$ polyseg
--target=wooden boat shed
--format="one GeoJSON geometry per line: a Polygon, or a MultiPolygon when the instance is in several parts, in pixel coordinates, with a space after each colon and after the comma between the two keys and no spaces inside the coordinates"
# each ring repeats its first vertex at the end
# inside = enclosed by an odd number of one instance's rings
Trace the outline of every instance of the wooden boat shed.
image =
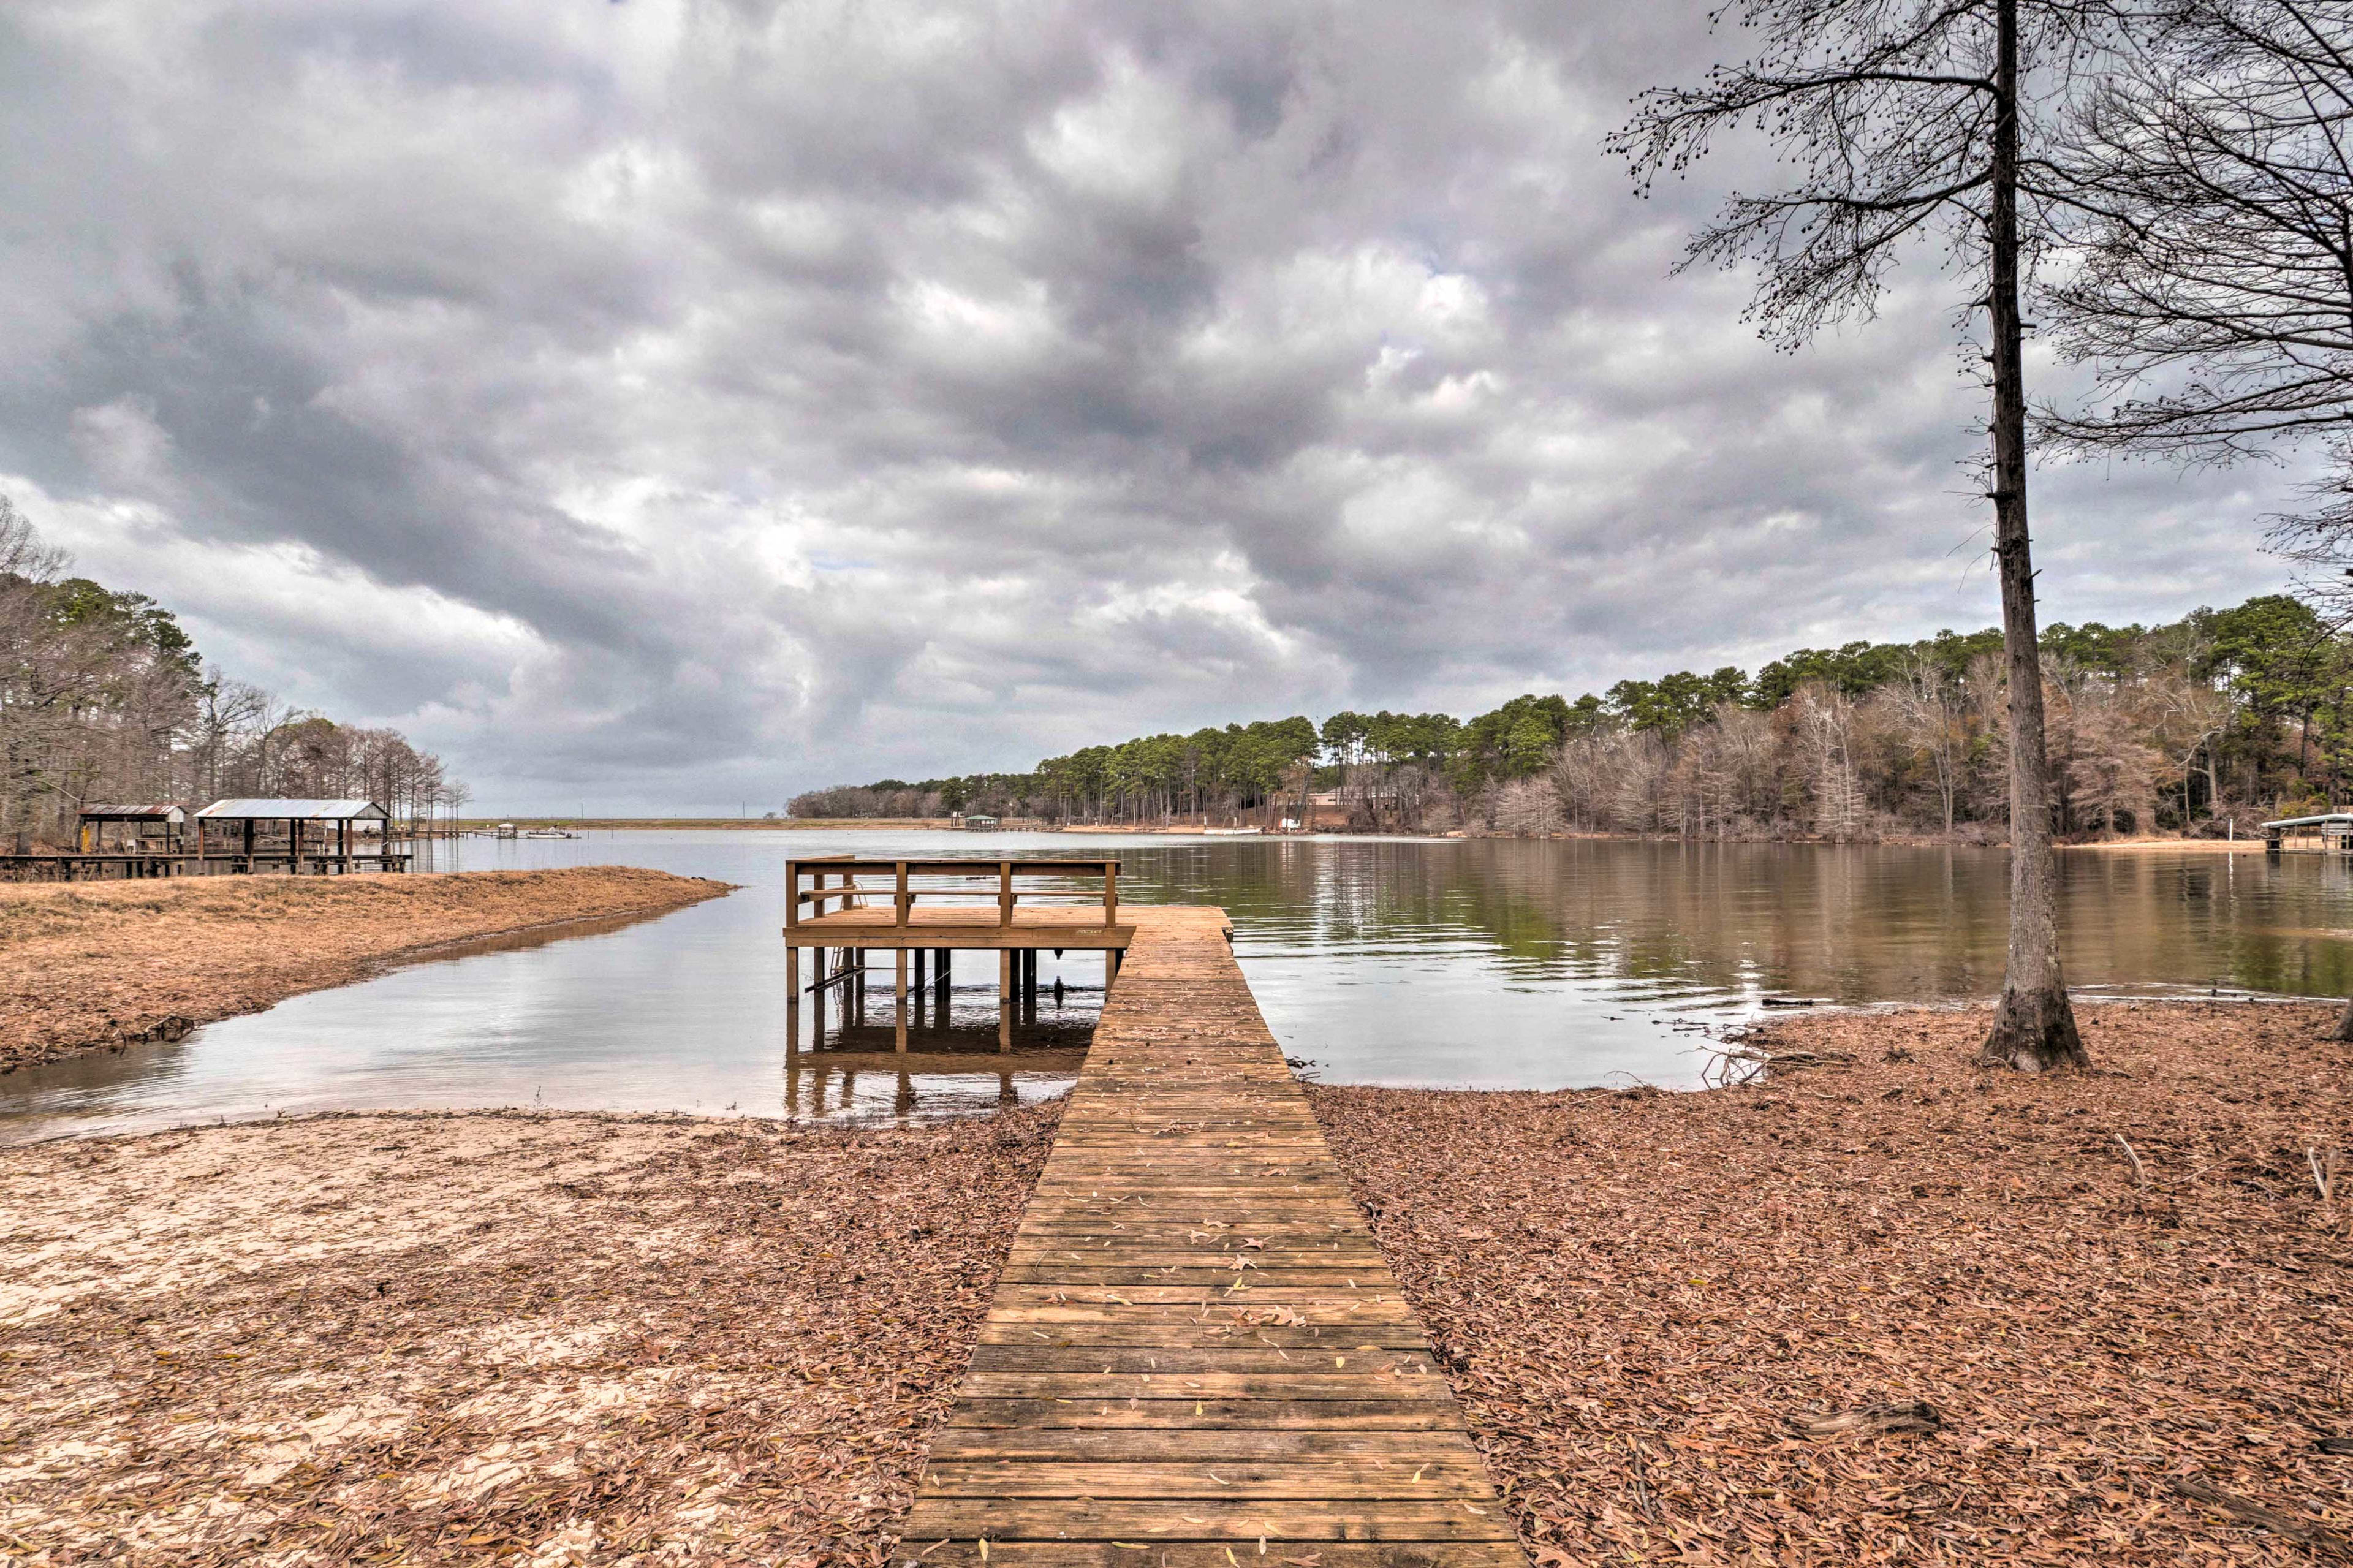
{"type": "Polygon", "coordinates": [[[91,805],[78,812],[77,849],[83,855],[102,851],[106,827],[111,825],[128,826],[132,842],[129,847],[132,853],[152,853],[147,836],[151,828],[162,829],[163,853],[176,853],[189,815],[179,803],[91,805]]]}
{"type": "Polygon", "coordinates": [[[257,861],[284,861],[290,872],[348,872],[361,868],[360,862],[373,862],[379,869],[406,869],[407,857],[386,854],[379,827],[376,854],[360,855],[358,824],[388,822],[388,811],[365,799],[257,798],[220,800],[195,812],[195,855],[200,862],[210,853],[225,852],[242,859],[249,871],[257,861]],[[263,825],[282,825],[284,848],[263,852],[259,847],[263,825]],[[207,826],[219,831],[218,850],[207,850],[207,826]]]}

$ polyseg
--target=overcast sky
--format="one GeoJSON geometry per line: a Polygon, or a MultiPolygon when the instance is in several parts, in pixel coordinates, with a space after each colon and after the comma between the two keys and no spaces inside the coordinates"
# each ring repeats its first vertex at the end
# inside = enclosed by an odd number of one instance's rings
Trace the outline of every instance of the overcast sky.
{"type": "MultiPolygon", "coordinates": [[[[1951,337],[1955,287],[1922,255],[1877,322],[1778,355],[1741,322],[1744,278],[1667,276],[1692,220],[1761,162],[1743,154],[1645,204],[1598,145],[1639,86],[1694,77],[1725,50],[1691,4],[846,4],[644,0],[9,0],[0,26],[0,485],[87,574],[161,599],[223,668],[339,718],[396,724],[449,759],[486,810],[762,810],[817,784],[1016,767],[1092,740],[1337,707],[1477,710],[1525,690],[1577,692],[1675,668],[1757,664],[1788,647],[1989,625],[1997,604],[1972,474],[1978,397],[1951,337]]],[[[2147,620],[2278,588],[2285,573],[2257,549],[2282,474],[2042,469],[2034,518],[2045,619],[2147,620]]]]}

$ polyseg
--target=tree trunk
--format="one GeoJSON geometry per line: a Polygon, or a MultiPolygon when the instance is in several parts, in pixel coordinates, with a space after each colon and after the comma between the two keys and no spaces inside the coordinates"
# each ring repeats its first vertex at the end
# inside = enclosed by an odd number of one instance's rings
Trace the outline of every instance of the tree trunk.
{"type": "Polygon", "coordinates": [[[1979,1061],[2033,1072],[2088,1064],[2064,987],[2055,920],[2057,868],[2052,838],[2033,574],[2030,552],[2016,211],[2019,148],[2017,0],[1999,0],[1998,89],[1992,172],[1989,294],[1993,377],[1992,438],[1996,540],[2010,692],[2011,882],[2008,958],[2003,994],[1979,1061]]]}
{"type": "Polygon", "coordinates": [[[2353,999],[2349,999],[2336,1026],[2325,1038],[2336,1041],[2353,1041],[2353,999]]]}

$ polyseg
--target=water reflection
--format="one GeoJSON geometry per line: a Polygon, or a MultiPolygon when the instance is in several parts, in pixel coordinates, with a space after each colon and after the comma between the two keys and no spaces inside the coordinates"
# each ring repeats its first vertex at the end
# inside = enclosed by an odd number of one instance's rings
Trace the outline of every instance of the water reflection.
{"type": "MultiPolygon", "coordinates": [[[[1998,987],[2003,959],[2007,857],[1989,851],[1595,841],[1195,840],[1077,836],[822,835],[754,831],[599,834],[577,840],[470,840],[434,847],[444,869],[625,862],[731,880],[741,892],[650,921],[555,942],[542,932],[206,1027],[185,1040],[0,1076],[0,1141],[328,1108],[522,1106],[866,1117],[948,1114],[1056,1093],[1070,1081],[1100,1000],[1100,957],[1042,958],[1040,1016],[1026,1019],[1010,1058],[996,1052],[994,961],[964,954],[947,1005],[922,998],[905,1058],[893,1060],[888,954],[878,953],[862,1018],[830,1005],[823,1037],[805,1007],[799,1040],[785,1037],[782,867],[786,855],[1118,855],[1126,900],[1219,903],[1232,917],[1244,971],[1284,1048],[1335,1081],[1551,1087],[1630,1079],[1691,1085],[1707,1061],[1693,1037],[1758,1016],[1768,994],[1854,1003],[1980,998],[1998,987]]],[[[2341,994],[2353,988],[2353,870],[2338,860],[2172,852],[2063,855],[2061,923],[2071,981],[2089,992],[2341,994]]]]}

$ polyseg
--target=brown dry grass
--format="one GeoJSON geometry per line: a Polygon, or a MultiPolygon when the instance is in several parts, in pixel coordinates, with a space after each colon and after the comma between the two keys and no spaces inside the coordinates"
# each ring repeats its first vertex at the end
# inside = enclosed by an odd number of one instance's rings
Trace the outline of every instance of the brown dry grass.
{"type": "Polygon", "coordinates": [[[143,1039],[174,1038],[196,1024],[263,1008],[298,993],[349,983],[424,948],[560,921],[665,911],[727,892],[728,884],[636,868],[596,867],[535,871],[318,878],[227,877],[57,885],[0,884],[0,1070],[143,1039]]]}
{"type": "Polygon", "coordinates": [[[2353,1457],[2320,1452],[2320,1439],[2353,1437],[2353,1189],[2321,1203],[2306,1151],[2353,1150],[2353,1047],[2319,1041],[2328,1008],[2242,1005],[2106,1005],[2083,1012],[2097,1073],[2039,1081],[1970,1067],[1983,1014],[1830,1015],[1777,1025],[1767,1048],[1818,1052],[1824,1061],[1723,1094],[1425,1092],[1319,1088],[1314,1101],[1388,1254],[1450,1365],[1467,1414],[1538,1563],[1618,1562],[2281,1563],[2337,1559],[2353,1526],[2353,1457]],[[1925,1399],[1942,1419],[1934,1433],[1802,1436],[1790,1423],[1925,1399]],[[2238,1514],[2185,1497],[2180,1487],[2238,1500],[2238,1514]],[[2147,1173],[2141,1187],[2116,1135],[2130,1141],[2147,1173]]]}
{"type": "Polygon", "coordinates": [[[351,1116],[16,1148],[0,1155],[0,1554],[27,1563],[661,1563],[882,1561],[885,1525],[907,1505],[923,1440],[951,1400],[1058,1112],[1052,1107],[908,1131],[802,1131],[781,1123],[508,1114],[351,1116]]]}

